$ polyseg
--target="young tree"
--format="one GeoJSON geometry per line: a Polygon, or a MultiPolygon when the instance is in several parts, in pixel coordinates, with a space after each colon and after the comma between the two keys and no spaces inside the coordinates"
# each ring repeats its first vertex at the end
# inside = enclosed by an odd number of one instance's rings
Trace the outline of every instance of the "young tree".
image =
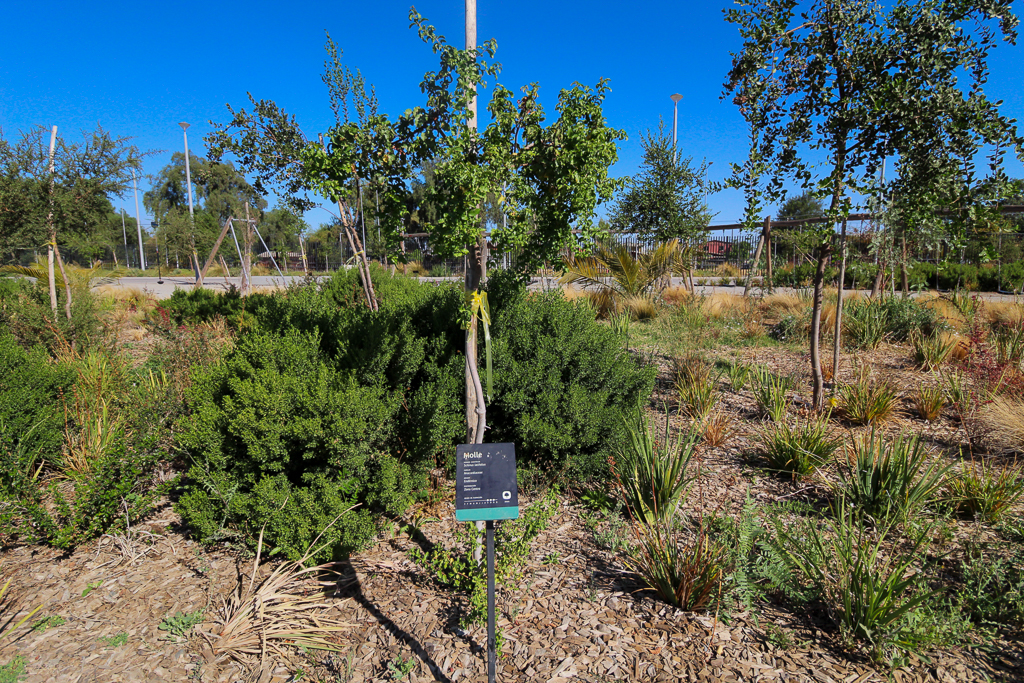
{"type": "Polygon", "coordinates": [[[1015,38],[1016,18],[1011,14],[1009,0],[977,0],[973,2],[944,2],[940,0],[898,0],[888,12],[864,0],[818,0],[802,5],[796,0],[740,1],[741,9],[729,10],[726,19],[738,25],[745,44],[735,56],[726,89],[742,108],[751,108],[747,98],[760,100],[754,111],[774,110],[776,119],[763,130],[758,159],[773,161],[772,194],[782,199],[782,179],[787,178],[829,200],[825,216],[832,220],[817,230],[811,341],[814,407],[821,408],[824,396],[820,357],[820,319],[824,270],[834,251],[835,224],[840,225],[840,248],[845,249],[845,228],[855,192],[869,192],[876,172],[886,156],[897,156],[902,169],[918,188],[926,188],[929,180],[949,174],[949,159],[962,158],[965,151],[977,152],[982,146],[1021,145],[1011,122],[1000,116],[996,105],[986,100],[982,87],[987,77],[987,56],[1000,34],[1011,43],[1015,38]],[[811,163],[823,155],[822,171],[816,176],[811,163]],[[751,88],[750,83],[772,85],[751,88]]]}
{"type": "MultiPolygon", "coordinates": [[[[39,126],[21,133],[19,140],[12,144],[4,139],[0,147],[0,167],[3,173],[0,191],[0,243],[22,242],[20,246],[47,246],[51,309],[56,316],[57,296],[53,266],[55,257],[59,269],[65,270],[58,245],[70,234],[87,232],[110,211],[109,196],[122,196],[131,186],[132,171],[141,172],[142,159],[149,154],[132,145],[130,137],[116,137],[99,127],[81,141],[70,142],[45,127],[39,126]]],[[[71,318],[71,289],[65,273],[65,313],[71,318]]]]}
{"type": "MultiPolygon", "coordinates": [[[[547,126],[536,83],[523,89],[518,99],[506,87],[496,83],[488,108],[492,121],[480,131],[473,126],[476,87],[499,73],[499,65],[489,62],[497,47],[492,39],[476,49],[461,50],[448,44],[414,9],[409,15],[420,36],[440,57],[439,70],[427,73],[420,87],[427,101],[393,120],[385,115],[370,116],[361,126],[353,122],[335,126],[330,132],[328,149],[310,146],[303,150],[304,165],[320,191],[334,196],[354,177],[372,177],[380,186],[380,213],[392,217],[388,224],[399,226],[408,182],[424,159],[433,162],[433,183],[426,188],[424,199],[437,208],[437,220],[431,227],[431,245],[438,254],[448,258],[479,255],[488,238],[497,251],[520,250],[519,268],[524,275],[575,244],[574,227],[584,239],[596,237],[595,210],[598,203],[609,200],[619,183],[608,177],[608,169],[617,157],[616,141],[625,137],[623,132],[607,127],[601,106],[608,86],[602,81],[593,89],[577,84],[558,95],[558,118],[547,126]],[[506,219],[487,234],[484,207],[488,192],[500,197],[506,219]]],[[[478,307],[485,268],[470,268],[466,278],[467,303],[465,307],[467,379],[467,439],[472,443],[482,443],[486,421],[486,405],[476,365],[477,345],[471,325],[478,307]]],[[[394,245],[400,237],[395,231],[387,237],[394,245]]]]}
{"type": "Polygon", "coordinates": [[[706,178],[709,163],[705,161],[694,167],[692,158],[681,158],[673,147],[671,138],[662,121],[657,131],[649,131],[641,136],[644,158],[639,172],[628,181],[611,214],[610,222],[616,230],[637,234],[663,243],[676,238],[684,244],[694,244],[706,236],[708,226],[714,215],[708,211],[706,199],[709,188],[706,178]]]}

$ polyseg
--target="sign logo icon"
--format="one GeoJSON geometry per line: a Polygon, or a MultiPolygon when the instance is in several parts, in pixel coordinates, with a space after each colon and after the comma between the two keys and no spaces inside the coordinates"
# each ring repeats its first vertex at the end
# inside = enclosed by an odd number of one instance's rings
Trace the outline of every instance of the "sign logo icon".
{"type": "Polygon", "coordinates": [[[507,501],[511,499],[511,492],[506,490],[502,494],[503,500],[507,501]]]}

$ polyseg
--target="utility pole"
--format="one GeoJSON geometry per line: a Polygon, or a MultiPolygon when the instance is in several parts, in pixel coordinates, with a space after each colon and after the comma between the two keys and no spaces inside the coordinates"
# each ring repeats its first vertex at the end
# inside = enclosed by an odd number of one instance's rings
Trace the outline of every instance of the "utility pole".
{"type": "Polygon", "coordinates": [[[183,129],[185,156],[186,176],[187,191],[189,204],[190,226],[190,243],[196,276],[196,286],[202,286],[202,276],[199,269],[199,262],[195,244],[195,227],[192,188],[190,176],[190,158],[187,140],[187,128],[191,125],[186,122],[180,122],[179,125],[183,129]]]}
{"type": "Polygon", "coordinates": [[[134,196],[136,214],[139,249],[139,260],[141,270],[146,270],[146,265],[143,246],[143,241],[141,231],[141,220],[139,208],[137,184],[135,172],[132,168],[132,173],[134,196]]]}
{"type": "Polygon", "coordinates": [[[126,233],[126,227],[123,206],[121,211],[123,234],[125,254],[126,264],[127,267],[130,268],[130,262],[128,254],[127,240],[126,233]]]}
{"type": "Polygon", "coordinates": [[[673,157],[674,163],[677,159],[677,135],[678,113],[678,102],[683,98],[682,94],[677,93],[670,96],[670,99],[674,102],[673,109],[673,157]]]}

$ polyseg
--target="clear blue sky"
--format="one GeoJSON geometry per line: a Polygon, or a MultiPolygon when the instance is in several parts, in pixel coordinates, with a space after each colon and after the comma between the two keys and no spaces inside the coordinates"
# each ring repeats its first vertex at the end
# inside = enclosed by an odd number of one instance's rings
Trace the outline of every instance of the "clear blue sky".
{"type": "MultiPolygon", "coordinates": [[[[418,86],[424,72],[437,66],[436,58],[408,27],[409,3],[386,0],[375,2],[198,2],[184,0],[172,3],[106,2],[57,2],[42,6],[11,2],[4,11],[5,32],[0,43],[0,125],[8,138],[35,124],[58,125],[62,135],[75,136],[100,124],[115,134],[134,136],[140,148],[162,150],[147,161],[146,173],[156,173],[183,144],[178,121],[190,121],[189,142],[192,152],[205,155],[202,137],[210,131],[209,120],[226,121],[226,104],[247,105],[246,92],[273,100],[295,114],[308,136],[326,130],[333,120],[322,81],[326,29],[344,51],[343,60],[376,86],[382,110],[393,115],[423,101],[418,86]]],[[[604,76],[611,81],[605,112],[611,124],[628,132],[612,175],[632,175],[641,160],[639,132],[656,127],[660,116],[671,126],[673,92],[685,95],[679,106],[679,147],[682,154],[712,161],[711,178],[723,179],[730,163],[745,158],[746,128],[734,105],[719,98],[731,54],[739,45],[738,32],[722,18],[728,2],[677,3],[660,0],[626,3],[603,0],[521,0],[513,2],[478,1],[478,38],[496,38],[503,83],[514,90],[536,80],[551,114],[558,91],[576,81],[591,85],[604,76]]],[[[1024,47],[1003,45],[996,50],[986,91],[993,99],[1004,99],[1003,113],[1024,121],[1024,47]]],[[[463,0],[426,0],[415,5],[454,45],[464,45],[463,0]]],[[[744,206],[738,192],[714,194],[709,200],[718,224],[739,220],[744,206]]],[[[315,210],[306,216],[314,228],[328,216],[315,210]]],[[[114,203],[134,215],[132,195],[114,203]]],[[[1024,176],[1020,161],[1009,163],[1010,176],[1024,176]]]]}

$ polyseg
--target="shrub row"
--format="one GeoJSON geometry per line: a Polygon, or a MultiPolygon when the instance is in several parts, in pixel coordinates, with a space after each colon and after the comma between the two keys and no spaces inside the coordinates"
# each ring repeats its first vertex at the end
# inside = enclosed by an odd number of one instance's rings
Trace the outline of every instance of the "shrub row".
{"type": "MultiPolygon", "coordinates": [[[[930,289],[951,290],[959,288],[982,291],[1008,291],[1019,290],[1024,284],[1024,262],[1011,262],[1000,265],[990,264],[979,266],[968,264],[953,264],[913,263],[908,271],[908,284],[913,289],[930,289]]],[[[815,264],[803,263],[795,267],[785,266],[777,269],[773,275],[775,285],[785,287],[805,287],[813,280],[815,264]]],[[[846,288],[871,289],[877,273],[878,265],[867,263],[853,263],[848,265],[845,276],[846,288]]],[[[825,272],[825,281],[833,285],[838,281],[838,268],[830,265],[825,272]]],[[[898,280],[897,289],[901,286],[898,280]]]]}
{"type": "MultiPolygon", "coordinates": [[[[179,444],[192,460],[177,509],[204,540],[237,533],[251,540],[264,528],[265,539],[290,557],[298,556],[329,521],[354,505],[360,506],[328,531],[336,553],[362,546],[376,533],[375,518],[403,512],[431,466],[453,466],[454,445],[464,440],[464,368],[459,310],[463,295],[459,287],[426,285],[377,270],[373,274],[381,310],[372,313],[364,304],[356,273],[341,272],[322,284],[310,283],[278,295],[257,295],[246,299],[197,291],[178,294],[167,303],[167,315],[183,323],[222,314],[241,331],[236,345],[222,363],[199,375],[187,399],[191,414],[182,422],[179,444]]],[[[651,391],[654,372],[624,352],[616,335],[596,322],[591,308],[565,301],[560,294],[529,294],[498,274],[491,285],[494,391],[488,406],[489,440],[516,442],[520,463],[561,477],[590,478],[604,473],[607,459],[621,435],[620,411],[651,391]]]]}

